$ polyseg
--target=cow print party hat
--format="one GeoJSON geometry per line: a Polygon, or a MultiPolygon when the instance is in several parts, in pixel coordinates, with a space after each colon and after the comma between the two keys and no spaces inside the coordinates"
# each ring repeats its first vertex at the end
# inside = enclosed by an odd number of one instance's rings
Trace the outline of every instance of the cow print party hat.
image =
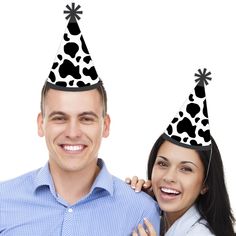
{"type": "Polygon", "coordinates": [[[205,87],[210,79],[211,72],[207,72],[207,69],[201,70],[199,69],[195,76],[198,78],[195,80],[197,84],[192,92],[187,99],[184,104],[169,125],[164,133],[164,137],[168,140],[178,145],[199,150],[211,150],[211,141],[209,123],[208,116],[206,98],[205,87]]]}
{"type": "Polygon", "coordinates": [[[66,19],[69,19],[61,44],[59,48],[58,52],[47,81],[50,87],[54,89],[62,90],[67,91],[80,91],[89,90],[97,87],[102,82],[98,76],[86,45],[83,37],[81,33],[80,28],[77,22],[80,18],[79,16],[82,12],[79,5],[75,7],[75,3],[72,3],[71,7],[67,5],[64,13],[67,14],[66,19]]]}

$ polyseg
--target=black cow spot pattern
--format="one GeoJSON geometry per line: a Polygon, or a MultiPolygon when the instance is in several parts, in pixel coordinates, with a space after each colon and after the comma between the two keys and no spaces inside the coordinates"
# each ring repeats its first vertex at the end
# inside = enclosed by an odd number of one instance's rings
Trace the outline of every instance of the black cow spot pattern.
{"type": "Polygon", "coordinates": [[[63,59],[62,55],[58,54],[60,55],[57,56],[60,61],[63,59]]]}
{"type": "Polygon", "coordinates": [[[191,116],[193,118],[199,113],[200,109],[199,105],[194,103],[191,103],[187,105],[186,110],[191,116]]]}
{"type": "Polygon", "coordinates": [[[59,63],[55,62],[52,67],[52,69],[56,69],[59,63]]]}
{"type": "Polygon", "coordinates": [[[198,116],[196,119],[195,117],[195,122],[197,123],[200,119],[198,116]]]}
{"type": "Polygon", "coordinates": [[[86,84],[82,81],[78,81],[77,84],[78,87],[83,87],[91,85],[89,84],[91,83],[86,83],[86,84]]]}
{"type": "Polygon", "coordinates": [[[186,137],[182,140],[186,143],[188,141],[188,137],[186,137]]]}
{"type": "Polygon", "coordinates": [[[79,62],[81,58],[81,56],[77,56],[79,57],[76,57],[76,61],[79,62]]]}
{"type": "Polygon", "coordinates": [[[184,117],[182,121],[180,121],[177,125],[177,129],[178,133],[180,133],[187,132],[190,137],[195,138],[196,136],[195,132],[196,128],[196,126],[193,126],[191,122],[188,118],[184,117]]]}
{"type": "Polygon", "coordinates": [[[193,94],[190,94],[189,97],[189,99],[192,103],[194,101],[193,94]]]}
{"type": "Polygon", "coordinates": [[[197,140],[191,140],[190,143],[191,145],[198,146],[203,146],[195,141],[197,140]]]}
{"type": "Polygon", "coordinates": [[[74,80],[70,80],[72,81],[69,81],[69,85],[72,86],[73,86],[74,82],[74,80]]]}
{"type": "Polygon", "coordinates": [[[62,87],[66,87],[67,85],[67,83],[63,81],[57,81],[55,84],[58,86],[62,87]]]}
{"type": "Polygon", "coordinates": [[[89,52],[86,45],[82,35],[81,34],[81,38],[80,38],[83,52],[87,54],[89,54],[89,52]]]}
{"type": "Polygon", "coordinates": [[[72,62],[68,60],[64,60],[64,62],[60,65],[59,69],[59,73],[62,78],[66,78],[69,74],[70,75],[74,78],[76,79],[80,79],[81,77],[80,73],[79,72],[80,68],[78,64],[78,66],[74,66],[72,62]]]}
{"type": "Polygon", "coordinates": [[[203,119],[201,123],[205,126],[209,123],[208,119],[204,119],[204,121],[203,119]]]}
{"type": "Polygon", "coordinates": [[[178,120],[179,119],[175,117],[172,121],[173,124],[177,122],[178,120]]]}
{"type": "Polygon", "coordinates": [[[91,60],[91,57],[89,56],[85,56],[87,57],[84,57],[83,61],[88,64],[91,60]]]}
{"type": "Polygon", "coordinates": [[[75,43],[71,42],[73,43],[67,43],[64,47],[64,52],[68,55],[69,55],[73,58],[74,58],[79,49],[79,46],[75,43]]]}
{"type": "Polygon", "coordinates": [[[170,137],[173,138],[175,140],[179,142],[181,141],[181,137],[173,135],[170,137]]]}
{"type": "Polygon", "coordinates": [[[80,33],[81,32],[79,27],[77,23],[75,22],[70,22],[68,25],[68,29],[70,33],[70,34],[75,35],[79,35],[80,33]]]}
{"type": "Polygon", "coordinates": [[[199,136],[201,136],[204,140],[205,142],[209,142],[210,140],[210,131],[209,130],[203,131],[201,128],[198,132],[199,136]]]}
{"type": "Polygon", "coordinates": [[[203,86],[196,86],[195,89],[195,95],[200,98],[204,98],[205,96],[205,90],[203,86]]]}
{"type": "Polygon", "coordinates": [[[53,82],[57,81],[56,80],[55,74],[51,71],[49,75],[50,80],[53,82]]]}
{"type": "Polygon", "coordinates": [[[171,125],[169,125],[167,129],[168,134],[171,135],[173,131],[173,129],[171,125]]]}
{"type": "Polygon", "coordinates": [[[208,112],[207,111],[206,98],[203,103],[204,105],[203,109],[203,113],[206,118],[208,118],[208,112]]]}
{"type": "Polygon", "coordinates": [[[93,65],[90,69],[84,68],[83,70],[83,74],[87,76],[90,76],[92,80],[98,79],[97,78],[98,76],[94,66],[93,65]]]}
{"type": "Polygon", "coordinates": [[[65,33],[64,36],[64,40],[66,41],[70,41],[70,38],[69,38],[67,33],[65,33]]]}
{"type": "Polygon", "coordinates": [[[183,115],[183,112],[181,110],[179,113],[180,117],[184,116],[183,115]]]}

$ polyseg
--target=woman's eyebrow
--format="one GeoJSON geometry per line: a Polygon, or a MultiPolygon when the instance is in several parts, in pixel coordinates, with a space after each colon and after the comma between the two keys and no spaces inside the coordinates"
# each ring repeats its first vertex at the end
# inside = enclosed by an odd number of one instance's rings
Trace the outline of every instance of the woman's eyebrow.
{"type": "Polygon", "coordinates": [[[190,161],[182,161],[181,164],[191,164],[197,167],[198,168],[199,168],[196,164],[190,161]]]}
{"type": "Polygon", "coordinates": [[[157,158],[161,158],[165,160],[165,161],[169,161],[168,158],[164,157],[165,156],[158,155],[157,158]]]}

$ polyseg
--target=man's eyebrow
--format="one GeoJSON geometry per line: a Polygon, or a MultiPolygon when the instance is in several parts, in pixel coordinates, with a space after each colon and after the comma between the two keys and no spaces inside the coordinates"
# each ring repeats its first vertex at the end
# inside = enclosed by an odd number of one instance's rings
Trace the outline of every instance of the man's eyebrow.
{"type": "Polygon", "coordinates": [[[99,118],[97,114],[95,112],[91,111],[85,111],[87,112],[83,112],[78,115],[80,118],[80,116],[84,116],[88,115],[93,116],[96,118],[99,118]]]}
{"type": "Polygon", "coordinates": [[[49,114],[49,118],[50,118],[56,115],[66,116],[67,115],[63,112],[59,111],[54,111],[49,114]]]}

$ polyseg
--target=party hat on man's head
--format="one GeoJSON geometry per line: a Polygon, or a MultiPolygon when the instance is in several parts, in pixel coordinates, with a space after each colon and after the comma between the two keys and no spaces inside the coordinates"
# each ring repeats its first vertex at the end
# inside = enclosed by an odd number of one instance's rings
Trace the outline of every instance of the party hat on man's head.
{"type": "Polygon", "coordinates": [[[209,124],[207,107],[206,98],[205,87],[210,79],[211,72],[207,72],[205,68],[203,71],[199,69],[195,76],[198,77],[195,81],[198,82],[193,91],[185,102],[184,104],[169,125],[165,132],[164,137],[174,143],[182,146],[200,150],[211,150],[211,140],[209,124]]]}
{"type": "Polygon", "coordinates": [[[50,87],[55,89],[68,91],[80,91],[89,90],[97,87],[101,82],[100,78],[98,76],[92,60],[80,30],[80,28],[77,22],[80,18],[81,13],[79,4],[76,8],[74,3],[72,3],[72,6],[66,6],[67,10],[63,11],[67,15],[66,19],[69,19],[69,21],[56,57],[47,81],[50,87]]]}

